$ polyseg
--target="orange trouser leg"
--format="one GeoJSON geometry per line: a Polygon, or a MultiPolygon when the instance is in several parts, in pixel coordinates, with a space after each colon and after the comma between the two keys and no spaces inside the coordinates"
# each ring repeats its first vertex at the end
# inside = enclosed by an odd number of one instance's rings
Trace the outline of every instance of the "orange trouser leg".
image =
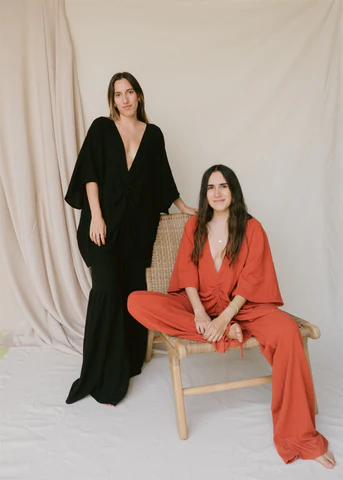
{"type": "MultiPolygon", "coordinates": [[[[298,324],[288,315],[276,308],[270,314],[251,320],[239,321],[239,315],[236,321],[240,323],[246,339],[252,334],[260,343],[261,352],[273,367],[272,398],[272,412],[274,428],[274,441],[279,454],[287,464],[298,458],[311,459],[318,457],[327,451],[328,442],[315,428],[314,401],[313,383],[305,355],[298,324]]],[[[138,292],[131,293],[128,300],[128,309],[132,315],[147,328],[183,338],[205,342],[203,337],[195,331],[194,314],[189,299],[181,295],[169,295],[153,292],[138,292]]],[[[228,346],[225,339],[213,345],[220,351],[224,351],[228,346]]]]}
{"type": "Polygon", "coordinates": [[[274,441],[279,454],[287,464],[298,458],[309,459],[315,458],[327,451],[328,442],[315,428],[314,397],[313,383],[303,347],[301,335],[297,324],[289,315],[277,309],[274,312],[252,321],[243,321],[239,323],[248,330],[260,343],[261,352],[272,366],[272,412],[274,428],[274,441]]]}
{"type": "MultiPolygon", "coordinates": [[[[149,329],[191,340],[206,342],[201,334],[197,333],[194,320],[194,313],[190,302],[187,296],[176,294],[164,294],[156,292],[142,291],[137,291],[130,294],[128,301],[128,309],[131,315],[142,324],[149,329]]],[[[219,342],[212,343],[215,348],[218,352],[223,353],[232,346],[239,346],[239,341],[229,339],[225,334],[219,342]]],[[[243,337],[245,342],[251,335],[243,327],[243,337]]],[[[231,326],[228,325],[226,334],[231,326]]]]}
{"type": "Polygon", "coordinates": [[[195,326],[193,309],[188,299],[181,295],[164,294],[156,292],[137,291],[130,294],[128,300],[128,309],[132,316],[149,329],[192,340],[204,341],[203,337],[197,333],[195,326]]]}

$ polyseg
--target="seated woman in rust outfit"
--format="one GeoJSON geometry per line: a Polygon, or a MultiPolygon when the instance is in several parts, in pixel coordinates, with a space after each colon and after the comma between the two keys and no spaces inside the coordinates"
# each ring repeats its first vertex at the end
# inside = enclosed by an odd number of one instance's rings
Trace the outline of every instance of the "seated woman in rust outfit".
{"type": "Polygon", "coordinates": [[[234,171],[223,165],[215,165],[206,171],[202,180],[199,205],[199,214],[186,222],[174,269],[167,294],[138,291],[129,296],[128,307],[131,314],[147,328],[187,339],[213,343],[217,351],[224,353],[229,347],[244,343],[252,335],[259,341],[262,353],[273,367],[272,400],[272,411],[274,427],[274,441],[279,454],[287,464],[299,458],[316,460],[331,469],[335,464],[334,456],[328,449],[328,442],[315,428],[315,405],[312,379],[305,356],[300,332],[297,323],[277,306],[283,306],[267,236],[261,224],[247,212],[241,187],[234,171]]]}

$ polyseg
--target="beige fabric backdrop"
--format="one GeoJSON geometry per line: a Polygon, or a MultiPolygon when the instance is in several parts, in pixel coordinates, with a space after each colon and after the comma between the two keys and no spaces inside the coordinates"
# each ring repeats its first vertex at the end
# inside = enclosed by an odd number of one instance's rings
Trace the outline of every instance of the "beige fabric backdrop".
{"type": "MultiPolygon", "coordinates": [[[[328,361],[326,346],[337,346],[342,335],[340,302],[343,284],[342,165],[342,4],[341,0],[253,1],[126,1],[122,2],[66,0],[66,11],[73,43],[86,127],[97,116],[107,114],[106,91],[109,79],[118,70],[128,70],[137,76],[145,91],[148,116],[164,130],[170,161],[181,193],[187,203],[195,204],[202,172],[218,161],[230,165],[240,177],[251,213],[261,220],[268,233],[287,310],[311,320],[322,328],[324,338],[315,345],[328,361]]],[[[5,8],[6,37],[13,43],[11,55],[6,54],[7,84],[1,90],[1,176],[3,187],[1,206],[2,251],[4,265],[27,322],[44,342],[65,349],[80,349],[89,280],[76,249],[74,215],[63,203],[62,195],[75,160],[77,147],[83,134],[80,105],[72,61],[71,46],[60,3],[56,1],[15,2],[5,8]],[[52,38],[52,60],[46,48],[52,38]],[[39,16],[43,5],[50,15],[39,16]],[[25,3],[27,15],[25,20],[21,9],[25,3]]]]}
{"type": "Polygon", "coordinates": [[[1,2],[1,65],[3,69],[0,105],[1,164],[0,203],[1,254],[6,276],[22,313],[19,323],[13,314],[18,314],[17,308],[5,311],[1,319],[7,332],[11,323],[16,334],[11,340],[13,345],[51,345],[69,352],[80,349],[83,321],[89,284],[88,274],[78,254],[75,233],[76,220],[74,212],[64,204],[63,195],[69,180],[80,143],[85,133],[72,45],[66,20],[63,2],[59,0],[1,2]]]}

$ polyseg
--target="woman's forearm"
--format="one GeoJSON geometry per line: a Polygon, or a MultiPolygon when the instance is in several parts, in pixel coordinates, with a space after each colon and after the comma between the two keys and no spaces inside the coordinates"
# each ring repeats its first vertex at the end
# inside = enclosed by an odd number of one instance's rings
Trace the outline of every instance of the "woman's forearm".
{"type": "Polygon", "coordinates": [[[194,319],[196,330],[199,334],[203,335],[204,334],[209,323],[211,323],[211,319],[207,313],[200,299],[198,291],[195,287],[186,287],[185,290],[193,309],[194,315],[194,319]]]}
{"type": "Polygon", "coordinates": [[[182,199],[181,198],[180,196],[179,198],[177,198],[174,202],[175,206],[182,212],[183,212],[186,206],[182,199]]]}
{"type": "Polygon", "coordinates": [[[91,240],[100,247],[106,243],[106,225],[102,215],[99,198],[99,193],[98,184],[94,182],[87,182],[86,185],[86,190],[89,204],[91,212],[91,219],[89,231],[89,235],[91,240]]]}
{"type": "Polygon", "coordinates": [[[94,182],[90,182],[86,183],[86,190],[89,204],[92,216],[92,218],[97,218],[102,217],[102,213],[100,205],[98,184],[94,182]]]}
{"type": "Polygon", "coordinates": [[[186,292],[193,309],[194,313],[199,312],[205,311],[205,310],[201,302],[198,291],[195,287],[186,287],[185,290],[186,292]]]}
{"type": "Polygon", "coordinates": [[[183,213],[184,213],[188,215],[193,215],[197,214],[198,210],[197,209],[192,207],[188,207],[181,198],[180,196],[179,198],[174,201],[174,205],[183,213]]]}
{"type": "Polygon", "coordinates": [[[226,309],[222,312],[221,316],[225,318],[226,320],[230,321],[233,317],[237,315],[239,311],[243,306],[246,302],[245,298],[239,295],[236,295],[232,300],[226,309]]]}

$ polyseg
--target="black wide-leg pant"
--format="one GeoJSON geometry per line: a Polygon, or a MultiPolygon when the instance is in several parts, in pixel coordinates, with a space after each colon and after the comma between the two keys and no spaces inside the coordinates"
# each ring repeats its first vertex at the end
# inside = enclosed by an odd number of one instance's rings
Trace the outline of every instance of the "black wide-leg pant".
{"type": "Polygon", "coordinates": [[[130,377],[140,373],[144,361],[147,342],[147,329],[138,322],[128,313],[127,306],[128,295],[135,290],[146,290],[145,267],[139,259],[139,254],[132,253],[123,259],[118,248],[114,246],[110,248],[100,246],[92,265],[92,288],[90,293],[86,319],[83,350],[83,360],[80,378],[74,382],[69,393],[66,403],[74,403],[89,394],[99,402],[116,405],[126,394],[129,384],[130,377]]]}

